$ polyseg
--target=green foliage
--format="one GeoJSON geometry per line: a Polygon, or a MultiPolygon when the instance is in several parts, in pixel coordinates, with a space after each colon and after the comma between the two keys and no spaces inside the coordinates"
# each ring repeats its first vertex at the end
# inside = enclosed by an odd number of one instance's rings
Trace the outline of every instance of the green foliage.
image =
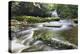
{"type": "Polygon", "coordinates": [[[44,18],[40,17],[28,16],[16,16],[15,19],[19,21],[24,21],[24,20],[28,22],[29,23],[35,23],[46,22],[55,21],[59,21],[60,19],[61,18],[52,17],[48,17],[44,18]]]}
{"type": "Polygon", "coordinates": [[[40,17],[36,17],[30,16],[18,16],[17,15],[16,20],[20,21],[24,21],[24,20],[30,23],[33,23],[40,22],[41,18],[40,20],[40,17]]]}
{"type": "Polygon", "coordinates": [[[33,16],[37,16],[46,17],[50,16],[50,12],[49,14],[50,11],[55,9],[55,8],[54,4],[50,4],[42,3],[28,2],[22,2],[16,1],[12,1],[11,3],[10,1],[11,9],[11,14],[12,18],[13,16],[17,16],[27,15],[31,16],[29,15],[33,16]]]}
{"type": "Polygon", "coordinates": [[[48,30],[40,29],[42,30],[38,30],[34,31],[34,33],[33,38],[36,39],[49,40],[53,37],[53,32],[48,30]]]}
{"type": "Polygon", "coordinates": [[[58,6],[57,4],[57,9],[58,13],[61,18],[77,18],[78,16],[78,6],[76,5],[67,5],[59,4],[58,6]]]}
{"type": "Polygon", "coordinates": [[[43,17],[50,17],[51,15],[51,13],[50,12],[55,10],[56,9],[58,13],[58,15],[62,18],[78,18],[78,6],[76,5],[69,5],[61,4],[57,4],[47,3],[49,4],[45,3],[40,3],[36,2],[38,3],[34,2],[22,2],[16,1],[12,1],[11,3],[10,1],[11,8],[10,6],[11,10],[11,17],[18,16],[24,16],[25,15],[30,16],[34,16],[38,17],[36,16],[43,17]]]}

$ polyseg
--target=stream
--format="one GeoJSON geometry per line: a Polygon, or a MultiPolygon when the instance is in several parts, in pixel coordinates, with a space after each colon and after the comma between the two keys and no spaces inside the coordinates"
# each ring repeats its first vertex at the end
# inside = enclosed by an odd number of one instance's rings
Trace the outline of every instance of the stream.
{"type": "Polygon", "coordinates": [[[62,20],[58,21],[49,22],[41,23],[37,23],[30,25],[29,25],[28,29],[27,26],[23,27],[25,28],[19,31],[13,32],[11,32],[11,36],[13,39],[11,41],[11,48],[12,52],[28,52],[43,51],[49,51],[58,50],[73,49],[77,49],[78,47],[77,48],[78,42],[77,44],[78,40],[78,36],[77,38],[78,34],[78,25],[76,24],[71,20],[62,20]]]}

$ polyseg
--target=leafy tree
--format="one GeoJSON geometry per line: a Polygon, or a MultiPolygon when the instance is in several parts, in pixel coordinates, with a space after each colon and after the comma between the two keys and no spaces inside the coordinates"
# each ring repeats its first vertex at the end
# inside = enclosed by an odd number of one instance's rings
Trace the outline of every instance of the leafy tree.
{"type": "Polygon", "coordinates": [[[78,16],[77,17],[78,13],[78,9],[77,5],[67,5],[59,4],[58,6],[57,4],[57,9],[58,13],[61,18],[77,18],[78,16]]]}
{"type": "Polygon", "coordinates": [[[26,15],[30,16],[34,16],[47,17],[51,16],[51,13],[50,12],[55,10],[56,9],[58,13],[58,15],[62,18],[77,18],[78,16],[77,17],[78,13],[78,6],[76,5],[68,5],[60,4],[56,4],[48,3],[50,4],[45,3],[41,3],[37,2],[38,3],[30,2],[22,2],[16,1],[12,1],[10,2],[11,8],[11,14],[12,18],[14,16],[22,16],[26,15]]]}
{"type": "Polygon", "coordinates": [[[10,1],[11,7],[11,16],[23,16],[23,15],[36,16],[46,17],[50,16],[50,13],[48,13],[52,10],[54,10],[54,4],[52,4],[40,3],[26,2],[12,1],[11,3],[10,1]]]}

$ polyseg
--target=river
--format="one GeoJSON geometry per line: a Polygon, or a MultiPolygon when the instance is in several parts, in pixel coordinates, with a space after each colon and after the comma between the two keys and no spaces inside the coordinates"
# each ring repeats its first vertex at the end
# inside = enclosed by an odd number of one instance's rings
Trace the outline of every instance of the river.
{"type": "Polygon", "coordinates": [[[71,20],[61,20],[59,21],[48,22],[42,23],[37,23],[30,25],[27,29],[27,25],[25,28],[20,31],[18,31],[14,33],[12,33],[15,38],[11,41],[12,43],[11,42],[12,47],[11,48],[12,52],[26,52],[41,51],[48,51],[57,50],[72,49],[77,49],[78,43],[78,25],[76,24],[71,20]]]}

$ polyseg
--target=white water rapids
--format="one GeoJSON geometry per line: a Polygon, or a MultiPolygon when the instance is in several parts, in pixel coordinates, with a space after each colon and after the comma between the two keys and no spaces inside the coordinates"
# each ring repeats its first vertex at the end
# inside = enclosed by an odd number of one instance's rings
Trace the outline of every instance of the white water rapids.
{"type": "Polygon", "coordinates": [[[17,33],[15,34],[17,35],[11,35],[15,37],[12,41],[11,39],[11,51],[14,52],[24,52],[37,51],[48,51],[52,50],[65,49],[69,48],[71,49],[75,49],[78,47],[74,44],[69,42],[70,41],[65,41],[63,36],[62,38],[60,35],[60,38],[58,34],[55,34],[55,35],[47,45],[46,43],[47,41],[38,40],[34,40],[33,35],[35,30],[42,30],[40,29],[44,30],[42,29],[47,29],[54,32],[59,32],[66,31],[72,29],[74,25],[72,21],[70,20],[61,20],[58,22],[55,21],[53,22],[39,23],[35,24],[35,28],[31,27],[33,28],[21,31],[16,32],[13,34],[17,33]],[[48,25],[46,24],[57,25],[61,25],[61,27],[46,27],[42,26],[45,24],[48,25]]]}

